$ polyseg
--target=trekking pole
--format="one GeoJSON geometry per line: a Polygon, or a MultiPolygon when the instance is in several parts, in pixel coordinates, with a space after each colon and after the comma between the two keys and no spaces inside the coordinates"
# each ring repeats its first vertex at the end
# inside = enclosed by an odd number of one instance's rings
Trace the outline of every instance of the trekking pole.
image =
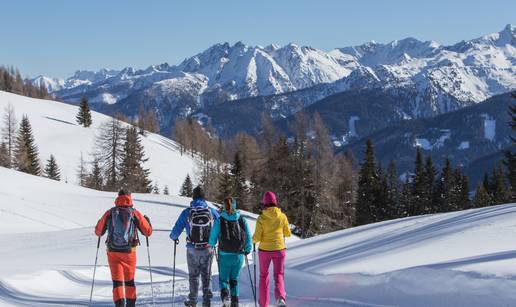
{"type": "Polygon", "coordinates": [[[256,290],[253,284],[249,262],[247,255],[245,255],[245,257],[246,265],[248,269],[248,273],[250,281],[252,293],[253,293],[253,297],[255,302],[255,307],[257,307],[256,300],[256,290]]]}
{"type": "Polygon", "coordinates": [[[176,253],[178,242],[178,240],[175,240],[174,242],[174,246],[173,265],[173,270],[172,289],[172,306],[174,307],[175,305],[175,285],[176,267],[176,253]]]}
{"type": "Polygon", "coordinates": [[[99,236],[98,239],[96,253],[94,268],[92,283],[91,289],[90,293],[89,306],[92,306],[92,298],[94,286],[95,281],[96,269],[98,258],[98,254],[100,246],[101,236],[99,236]]]}
{"type": "MultiPolygon", "coordinates": [[[[256,246],[257,245],[253,244],[253,257],[254,275],[254,291],[255,295],[257,293],[257,289],[256,272],[256,246]]],[[[255,302],[255,307],[257,304],[257,299],[256,295],[254,296],[255,302]]]]}
{"type": "Polygon", "coordinates": [[[153,281],[152,272],[151,261],[150,254],[149,241],[148,236],[146,236],[146,240],[148,259],[148,263],[150,276],[151,286],[152,304],[154,306],[155,306],[154,297],[153,281]]]}

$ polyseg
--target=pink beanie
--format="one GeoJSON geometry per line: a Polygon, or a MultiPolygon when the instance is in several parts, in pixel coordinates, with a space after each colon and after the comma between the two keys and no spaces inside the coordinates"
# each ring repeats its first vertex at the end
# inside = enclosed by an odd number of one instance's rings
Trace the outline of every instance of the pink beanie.
{"type": "Polygon", "coordinates": [[[269,205],[277,205],[277,201],[276,196],[273,192],[267,191],[263,196],[262,200],[262,204],[266,206],[269,205]]]}

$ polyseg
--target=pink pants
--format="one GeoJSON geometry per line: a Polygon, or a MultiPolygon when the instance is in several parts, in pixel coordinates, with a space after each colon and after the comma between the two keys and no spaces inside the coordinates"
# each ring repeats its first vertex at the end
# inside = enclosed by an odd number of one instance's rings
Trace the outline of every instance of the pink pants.
{"type": "Polygon", "coordinates": [[[259,254],[260,279],[259,281],[259,305],[262,307],[269,307],[269,268],[271,261],[273,264],[273,269],[275,286],[274,291],[276,300],[280,298],[286,298],[286,295],[284,281],[284,267],[286,254],[286,250],[272,251],[261,251],[260,249],[259,254]]]}

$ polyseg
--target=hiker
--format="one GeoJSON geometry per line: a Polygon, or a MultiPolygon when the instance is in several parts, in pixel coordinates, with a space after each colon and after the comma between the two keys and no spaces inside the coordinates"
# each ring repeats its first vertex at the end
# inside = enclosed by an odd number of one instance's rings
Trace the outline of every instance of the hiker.
{"type": "Polygon", "coordinates": [[[124,306],[131,307],[136,305],[136,291],[134,278],[136,267],[136,247],[139,243],[137,229],[145,236],[150,236],[153,230],[148,217],[143,215],[138,210],[133,208],[133,204],[131,194],[127,191],[121,188],[115,201],[115,206],[107,211],[98,222],[95,228],[95,235],[102,236],[107,230],[108,234],[106,242],[108,261],[111,273],[113,284],[113,300],[116,306],[124,306]]]}
{"type": "Polygon", "coordinates": [[[224,200],[221,216],[214,224],[210,236],[209,245],[214,249],[218,242],[219,285],[221,290],[221,298],[224,307],[238,307],[239,286],[238,281],[240,272],[244,262],[244,255],[248,255],[252,249],[252,240],[250,231],[247,222],[237,209],[236,199],[228,198],[224,200]]]}
{"type": "Polygon", "coordinates": [[[266,192],[263,196],[261,206],[262,204],[263,210],[257,220],[255,232],[253,236],[253,243],[260,242],[259,247],[259,265],[260,269],[259,288],[259,306],[264,307],[269,306],[269,267],[271,262],[273,263],[274,283],[275,283],[274,294],[277,302],[277,306],[286,306],[286,295],[284,281],[284,267],[286,254],[285,237],[291,236],[288,220],[286,216],[278,206],[276,195],[272,192],[266,192]]]}
{"type": "Polygon", "coordinates": [[[184,209],[176,222],[170,234],[170,238],[177,244],[180,236],[184,229],[186,229],[187,241],[187,260],[189,276],[189,291],[188,299],[184,302],[185,306],[197,306],[199,283],[199,276],[201,276],[203,295],[203,307],[210,307],[212,295],[211,286],[211,268],[213,255],[208,243],[213,222],[219,218],[219,213],[214,209],[209,207],[205,200],[204,192],[199,185],[193,191],[192,196],[193,200],[190,204],[190,208],[184,209]]]}

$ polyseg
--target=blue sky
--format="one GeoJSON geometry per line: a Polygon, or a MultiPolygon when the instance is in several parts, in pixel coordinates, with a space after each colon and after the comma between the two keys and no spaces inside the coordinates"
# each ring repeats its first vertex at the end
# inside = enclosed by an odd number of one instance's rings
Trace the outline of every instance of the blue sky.
{"type": "Polygon", "coordinates": [[[17,66],[24,75],[31,76],[42,74],[59,77],[68,77],[77,69],[121,68],[128,66],[144,68],[150,65],[166,62],[174,64],[219,42],[234,43],[238,41],[253,45],[284,44],[292,42],[325,50],[371,41],[386,42],[410,36],[423,40],[435,40],[444,44],[449,44],[501,30],[508,23],[516,24],[516,0],[433,0],[429,1],[407,0],[363,0],[359,1],[337,0],[261,0],[257,1],[215,0],[180,1],[170,0],[135,1],[101,0],[76,1],[64,0],[12,1],[0,0],[0,64],[17,66]]]}

